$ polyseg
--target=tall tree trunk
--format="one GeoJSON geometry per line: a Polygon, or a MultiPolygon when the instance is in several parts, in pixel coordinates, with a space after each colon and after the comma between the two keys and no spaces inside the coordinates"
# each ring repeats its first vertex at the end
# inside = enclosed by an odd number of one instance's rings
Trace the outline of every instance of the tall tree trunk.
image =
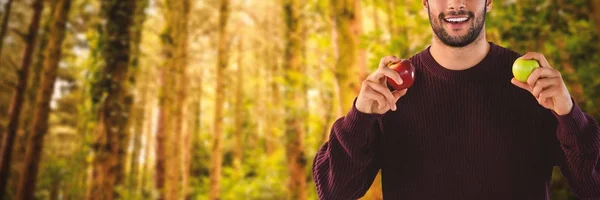
{"type": "MultiPolygon", "coordinates": [[[[206,166],[192,165],[191,160],[196,161],[203,159],[198,153],[203,146],[200,135],[201,131],[201,123],[202,107],[202,97],[204,93],[203,82],[204,69],[200,69],[200,74],[196,77],[194,79],[198,80],[198,85],[191,91],[197,91],[196,95],[192,96],[190,110],[192,111],[192,115],[190,118],[191,123],[190,142],[189,159],[185,165],[189,168],[183,172],[188,172],[189,177],[198,177],[202,176],[202,171],[206,166]]],[[[188,195],[187,199],[193,199],[188,195]]]]}
{"type": "MultiPolygon", "coordinates": [[[[38,39],[37,46],[33,56],[34,61],[30,70],[37,73],[32,73],[29,79],[26,97],[25,98],[26,102],[23,106],[22,112],[25,114],[21,116],[21,122],[17,137],[18,142],[16,142],[16,147],[18,153],[14,155],[24,158],[26,150],[26,143],[30,136],[32,120],[35,113],[36,97],[40,86],[40,82],[44,66],[46,49],[48,45],[50,33],[50,26],[53,21],[53,15],[58,6],[58,1],[51,1],[49,5],[48,5],[51,9],[49,17],[42,16],[42,21],[40,22],[43,27],[38,39]]],[[[19,166],[16,162],[13,166],[19,166]]],[[[15,192],[18,188],[14,188],[15,192]]]]}
{"type": "Polygon", "coordinates": [[[229,0],[221,0],[219,12],[219,17],[218,34],[219,38],[218,47],[218,63],[216,77],[215,94],[216,92],[214,123],[214,131],[211,154],[211,164],[209,172],[210,185],[209,194],[209,199],[214,200],[219,199],[220,193],[220,183],[222,159],[223,121],[224,92],[223,89],[225,85],[225,73],[228,63],[228,49],[227,45],[228,41],[226,32],[227,22],[229,14],[229,0]]]}
{"type": "Polygon", "coordinates": [[[154,117],[156,105],[155,100],[156,102],[155,96],[149,92],[146,97],[147,104],[145,106],[145,112],[144,123],[142,131],[144,136],[144,146],[143,144],[144,152],[144,163],[140,170],[139,190],[141,191],[141,195],[142,199],[148,198],[149,190],[154,191],[153,187],[147,188],[148,184],[146,183],[150,182],[154,183],[150,177],[152,171],[152,167],[155,167],[156,162],[153,163],[152,156],[151,147],[157,148],[157,144],[154,139],[153,131],[154,117]]]}
{"type": "Polygon", "coordinates": [[[135,10],[135,1],[102,1],[102,13],[106,20],[103,26],[100,39],[103,44],[101,55],[105,65],[103,67],[101,80],[94,86],[99,89],[99,93],[103,98],[97,102],[98,110],[97,123],[95,131],[95,138],[93,146],[94,156],[92,163],[92,168],[90,184],[87,188],[86,199],[113,199],[117,195],[115,188],[122,171],[122,167],[124,163],[120,162],[125,150],[121,149],[123,142],[126,142],[126,126],[128,121],[129,111],[129,106],[132,100],[128,96],[128,87],[127,82],[130,57],[131,27],[133,23],[133,14],[132,10],[135,10]]]}
{"type": "Polygon", "coordinates": [[[165,14],[166,26],[161,37],[165,61],[162,68],[163,80],[161,87],[160,101],[161,113],[161,123],[162,128],[158,134],[164,139],[156,141],[162,143],[161,149],[166,157],[159,159],[165,164],[161,164],[164,168],[164,173],[163,182],[164,189],[161,189],[161,199],[177,199],[181,197],[182,171],[182,136],[183,126],[185,122],[185,111],[187,92],[187,77],[186,73],[187,65],[188,29],[187,25],[190,8],[190,0],[179,0],[175,1],[165,1],[165,14]]]}
{"type": "Polygon", "coordinates": [[[366,49],[360,46],[360,38],[363,34],[362,13],[360,4],[361,0],[354,0],[354,18],[350,22],[350,31],[354,34],[356,39],[355,42],[355,46],[357,49],[357,56],[356,63],[359,73],[357,77],[352,77],[359,83],[363,81],[368,75],[367,68],[367,64],[366,49]]]}
{"type": "Polygon", "coordinates": [[[161,90],[159,93],[158,102],[158,117],[155,143],[156,147],[155,170],[155,187],[159,194],[159,199],[164,200],[166,199],[165,195],[166,165],[166,159],[167,143],[167,134],[166,130],[169,125],[169,120],[170,116],[166,116],[169,114],[167,110],[168,100],[165,96],[165,89],[162,89],[166,85],[167,85],[166,81],[167,77],[165,74],[165,69],[161,69],[161,90]]]}
{"type": "Polygon", "coordinates": [[[177,96],[177,100],[173,106],[175,115],[174,119],[176,125],[174,133],[175,133],[175,138],[173,146],[176,147],[177,151],[175,151],[173,156],[175,159],[173,163],[173,182],[180,187],[178,187],[173,189],[171,199],[181,199],[186,196],[182,190],[184,183],[187,187],[187,181],[188,177],[183,178],[183,155],[185,151],[183,139],[189,135],[186,121],[187,117],[188,96],[187,98],[188,88],[187,66],[188,60],[187,52],[188,50],[188,24],[191,4],[189,0],[180,0],[180,2],[168,0],[175,5],[174,9],[173,28],[173,33],[172,33],[176,50],[175,58],[177,63],[175,67],[176,87],[175,91],[177,96]]]}
{"type": "Polygon", "coordinates": [[[150,2],[147,0],[137,0],[136,11],[135,9],[133,27],[131,38],[131,56],[129,65],[133,72],[128,80],[136,80],[135,76],[141,76],[145,78],[141,81],[134,81],[134,84],[138,87],[140,91],[136,97],[139,101],[132,108],[132,114],[134,121],[130,121],[130,126],[133,126],[132,139],[132,149],[129,166],[130,171],[127,173],[128,179],[128,189],[130,192],[132,198],[139,198],[138,182],[139,178],[139,158],[142,147],[141,143],[141,139],[144,132],[142,132],[144,123],[147,119],[145,119],[145,110],[147,103],[147,94],[149,89],[147,85],[149,82],[148,75],[139,73],[143,71],[139,63],[140,55],[141,57],[140,46],[142,35],[143,25],[146,18],[145,10],[150,2]]]}
{"type": "MultiPolygon", "coordinates": [[[[36,0],[33,4],[33,13],[31,22],[29,28],[28,34],[26,39],[27,43],[23,55],[21,68],[18,73],[18,82],[13,94],[9,111],[9,122],[6,134],[4,134],[0,151],[0,193],[4,193],[9,175],[12,150],[17,130],[19,126],[19,121],[29,74],[29,69],[32,59],[32,55],[34,51],[41,16],[43,8],[43,0],[36,0]]],[[[0,200],[4,197],[0,195],[0,200]]]]}
{"type": "Polygon", "coordinates": [[[335,30],[338,37],[335,42],[337,47],[337,55],[338,55],[335,68],[335,76],[338,83],[341,96],[341,102],[343,109],[343,113],[347,113],[351,107],[354,99],[357,95],[360,89],[360,77],[356,76],[360,71],[358,52],[359,36],[352,25],[356,24],[357,9],[358,3],[355,2],[359,0],[331,0],[331,4],[333,11],[335,22],[335,30]]]}
{"type": "Polygon", "coordinates": [[[7,32],[9,19],[10,17],[13,0],[7,0],[9,1],[5,3],[4,8],[4,12],[2,20],[0,27],[0,56],[2,55],[2,51],[5,37],[7,32]]]}
{"type": "Polygon", "coordinates": [[[302,19],[301,8],[302,4],[297,0],[285,0],[283,7],[285,18],[286,27],[285,36],[286,41],[285,50],[284,63],[286,71],[285,78],[289,85],[290,89],[285,91],[285,99],[293,102],[286,102],[284,111],[287,111],[285,118],[285,130],[286,142],[285,147],[289,173],[288,184],[289,191],[288,195],[288,199],[297,199],[302,200],[307,199],[306,186],[306,175],[305,170],[306,162],[303,149],[303,140],[305,132],[305,121],[307,117],[305,97],[305,78],[297,75],[304,74],[305,70],[303,66],[304,58],[303,54],[305,35],[305,25],[302,19]]]}
{"type": "MultiPolygon", "coordinates": [[[[58,200],[60,199],[59,195],[60,189],[60,180],[57,178],[53,177],[52,183],[50,186],[49,199],[52,200],[58,200]]],[[[28,198],[24,198],[21,197],[19,198],[16,199],[26,199],[28,198]]],[[[29,199],[33,199],[32,197],[29,199]]],[[[31,196],[33,196],[32,194],[31,196]]]]}
{"type": "Polygon", "coordinates": [[[239,173],[241,169],[243,149],[242,139],[243,127],[242,121],[243,109],[243,83],[242,77],[243,73],[242,69],[243,53],[243,39],[239,38],[238,43],[238,56],[236,74],[235,72],[236,78],[235,104],[234,121],[234,135],[235,144],[234,151],[234,157],[233,162],[236,173],[239,173]]]}
{"type": "Polygon", "coordinates": [[[57,73],[58,66],[61,56],[62,44],[65,37],[65,31],[68,15],[71,5],[71,0],[61,0],[52,14],[52,22],[50,26],[50,32],[47,49],[45,47],[45,54],[43,74],[37,96],[36,103],[36,108],[33,120],[31,134],[26,146],[25,162],[18,188],[17,199],[33,199],[34,190],[36,185],[36,179],[39,167],[40,158],[43,147],[43,139],[48,130],[48,121],[50,110],[50,100],[52,96],[57,73]]]}

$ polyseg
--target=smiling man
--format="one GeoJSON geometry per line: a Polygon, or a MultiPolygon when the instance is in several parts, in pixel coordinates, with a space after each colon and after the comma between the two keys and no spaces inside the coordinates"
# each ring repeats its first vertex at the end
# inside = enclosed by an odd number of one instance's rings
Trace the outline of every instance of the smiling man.
{"type": "Polygon", "coordinates": [[[600,199],[600,129],[596,120],[583,112],[572,99],[559,72],[550,65],[542,54],[533,52],[522,55],[487,41],[485,37],[485,16],[492,8],[492,0],[423,0],[422,4],[428,12],[431,26],[434,33],[431,46],[410,58],[416,69],[416,80],[410,89],[389,92],[385,84],[387,77],[399,83],[403,82],[398,74],[384,66],[401,60],[392,56],[382,58],[378,69],[364,80],[360,92],[348,114],[335,122],[328,142],[318,151],[313,164],[313,175],[320,199],[357,199],[364,195],[372,183],[378,171],[382,172],[383,199],[524,199],[531,200],[548,198],[553,166],[559,166],[571,186],[571,190],[579,199],[600,199]],[[525,83],[514,80],[511,70],[512,63],[519,58],[537,60],[541,67],[535,69],[525,83]]]}

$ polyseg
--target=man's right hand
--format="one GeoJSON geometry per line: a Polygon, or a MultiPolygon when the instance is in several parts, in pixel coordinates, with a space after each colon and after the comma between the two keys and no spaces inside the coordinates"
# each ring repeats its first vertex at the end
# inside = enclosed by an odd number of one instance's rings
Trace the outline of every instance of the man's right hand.
{"type": "Polygon", "coordinates": [[[399,74],[395,71],[387,67],[390,63],[396,63],[402,60],[394,56],[387,56],[382,58],[376,71],[368,76],[367,79],[362,82],[361,89],[355,104],[356,109],[361,112],[369,114],[384,114],[390,110],[395,111],[396,109],[396,103],[398,99],[406,94],[407,89],[399,90],[391,92],[386,85],[387,78],[392,78],[397,84],[402,84],[402,80],[399,74]]]}

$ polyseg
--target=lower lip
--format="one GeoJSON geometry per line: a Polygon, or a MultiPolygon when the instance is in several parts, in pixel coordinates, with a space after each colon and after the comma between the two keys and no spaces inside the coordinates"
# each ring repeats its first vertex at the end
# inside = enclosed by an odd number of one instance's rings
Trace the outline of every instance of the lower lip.
{"type": "Polygon", "coordinates": [[[467,21],[468,23],[470,19],[467,19],[466,21],[458,23],[451,23],[444,20],[447,24],[448,24],[449,28],[454,29],[461,29],[466,23],[467,25],[467,21]]]}

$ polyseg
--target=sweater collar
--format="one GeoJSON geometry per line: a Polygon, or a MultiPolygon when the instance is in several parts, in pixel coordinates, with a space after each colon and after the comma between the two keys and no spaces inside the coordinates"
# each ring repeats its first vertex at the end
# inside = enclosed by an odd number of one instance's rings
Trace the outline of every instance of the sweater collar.
{"type": "Polygon", "coordinates": [[[421,66],[434,75],[445,80],[455,81],[482,80],[488,80],[492,77],[494,77],[494,59],[498,59],[497,55],[500,47],[489,41],[490,46],[489,50],[486,56],[479,63],[472,67],[464,70],[452,70],[442,67],[432,56],[430,50],[431,46],[427,47],[427,49],[421,53],[421,62],[424,64],[421,66]]]}

